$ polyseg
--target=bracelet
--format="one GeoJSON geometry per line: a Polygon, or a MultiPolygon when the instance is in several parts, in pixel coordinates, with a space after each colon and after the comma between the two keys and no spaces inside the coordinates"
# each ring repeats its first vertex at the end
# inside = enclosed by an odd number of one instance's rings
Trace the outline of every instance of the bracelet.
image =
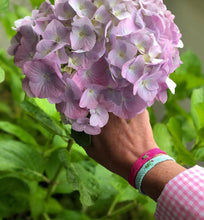
{"type": "Polygon", "coordinates": [[[138,172],[145,163],[150,160],[158,154],[163,153],[161,154],[166,154],[165,152],[158,148],[154,148],[142,154],[135,162],[132,166],[130,172],[129,176],[128,181],[134,188],[135,186],[135,178],[138,172]]]}
{"type": "Polygon", "coordinates": [[[141,188],[142,181],[145,175],[154,167],[158,164],[165,161],[170,160],[176,161],[173,158],[167,155],[161,155],[159,156],[158,156],[150,160],[146,163],[143,166],[139,171],[135,179],[135,185],[137,189],[138,189],[141,194],[143,194],[145,193],[142,193],[141,188]]]}

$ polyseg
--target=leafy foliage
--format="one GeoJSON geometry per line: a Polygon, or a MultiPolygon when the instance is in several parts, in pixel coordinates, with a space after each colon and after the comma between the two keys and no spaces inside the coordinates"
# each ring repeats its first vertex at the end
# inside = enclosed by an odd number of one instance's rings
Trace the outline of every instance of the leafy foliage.
{"type": "MultiPolygon", "coordinates": [[[[97,219],[113,219],[117,220],[126,219],[153,219],[156,204],[145,196],[141,195],[118,176],[113,174],[90,159],[82,148],[74,142],[70,127],[61,123],[60,118],[54,107],[45,100],[31,99],[25,96],[21,84],[23,76],[20,71],[7,56],[5,51],[0,50],[0,82],[4,79],[5,72],[5,81],[0,84],[0,91],[1,95],[0,102],[0,219],[30,219],[34,220],[49,219],[59,220],[64,219],[80,220],[97,219]]],[[[155,111],[155,107],[150,109],[155,140],[159,146],[183,165],[191,166],[204,160],[204,78],[202,71],[201,63],[196,55],[189,51],[182,55],[183,64],[171,77],[177,84],[176,94],[174,96],[170,94],[162,112],[155,111]],[[189,107],[185,109],[181,107],[183,102],[190,103],[189,107]],[[156,119],[162,115],[160,122],[156,119]]],[[[10,39],[13,33],[9,28],[14,20],[25,15],[28,11],[23,6],[15,6],[14,11],[2,14],[1,20],[10,39]]],[[[8,1],[0,0],[0,10],[7,5],[8,1]]],[[[84,146],[90,143],[84,143],[80,135],[77,142],[84,146]]],[[[42,1],[30,1],[34,7],[39,5],[42,1]]]]}
{"type": "Polygon", "coordinates": [[[5,77],[5,72],[1,67],[0,69],[0,83],[4,81],[5,77]]]}
{"type": "Polygon", "coordinates": [[[9,0],[1,0],[0,3],[0,13],[8,9],[9,5],[9,0]]]}

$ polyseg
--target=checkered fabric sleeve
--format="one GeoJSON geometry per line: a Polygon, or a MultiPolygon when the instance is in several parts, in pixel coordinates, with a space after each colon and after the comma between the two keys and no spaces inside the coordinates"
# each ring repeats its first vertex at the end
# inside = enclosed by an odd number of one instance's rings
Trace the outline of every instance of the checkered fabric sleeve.
{"type": "Polygon", "coordinates": [[[170,181],[165,187],[157,201],[157,208],[155,214],[155,218],[158,220],[204,220],[204,168],[198,166],[194,166],[194,167],[185,171],[181,173],[170,181]]]}

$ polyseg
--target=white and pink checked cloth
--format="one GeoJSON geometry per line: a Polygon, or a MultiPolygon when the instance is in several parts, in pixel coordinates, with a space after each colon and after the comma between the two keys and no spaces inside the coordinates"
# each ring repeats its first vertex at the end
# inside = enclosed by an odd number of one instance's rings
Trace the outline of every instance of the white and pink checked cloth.
{"type": "Polygon", "coordinates": [[[181,173],[170,181],[165,187],[157,201],[157,207],[155,217],[158,220],[204,220],[204,168],[198,166],[194,166],[194,167],[185,171],[181,173]]]}

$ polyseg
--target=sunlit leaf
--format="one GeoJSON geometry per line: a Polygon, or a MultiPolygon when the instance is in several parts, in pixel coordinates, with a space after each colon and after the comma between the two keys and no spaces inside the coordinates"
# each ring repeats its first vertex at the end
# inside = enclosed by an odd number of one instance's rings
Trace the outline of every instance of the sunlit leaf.
{"type": "Polygon", "coordinates": [[[164,124],[157,123],[154,127],[153,130],[154,138],[158,146],[169,155],[172,156],[174,156],[174,153],[172,149],[173,144],[172,142],[172,138],[168,130],[166,125],[164,124]]]}
{"type": "Polygon", "coordinates": [[[183,144],[182,141],[182,131],[180,121],[175,118],[171,118],[168,123],[167,126],[169,130],[171,135],[172,135],[172,141],[177,154],[177,158],[179,162],[188,165],[194,165],[196,164],[192,154],[189,152],[183,144]]]}
{"type": "Polygon", "coordinates": [[[57,111],[54,104],[50,104],[47,99],[43,99],[35,98],[34,100],[37,105],[47,114],[52,118],[53,118],[59,121],[60,119],[60,115],[58,111],[57,113],[57,111]]]}

